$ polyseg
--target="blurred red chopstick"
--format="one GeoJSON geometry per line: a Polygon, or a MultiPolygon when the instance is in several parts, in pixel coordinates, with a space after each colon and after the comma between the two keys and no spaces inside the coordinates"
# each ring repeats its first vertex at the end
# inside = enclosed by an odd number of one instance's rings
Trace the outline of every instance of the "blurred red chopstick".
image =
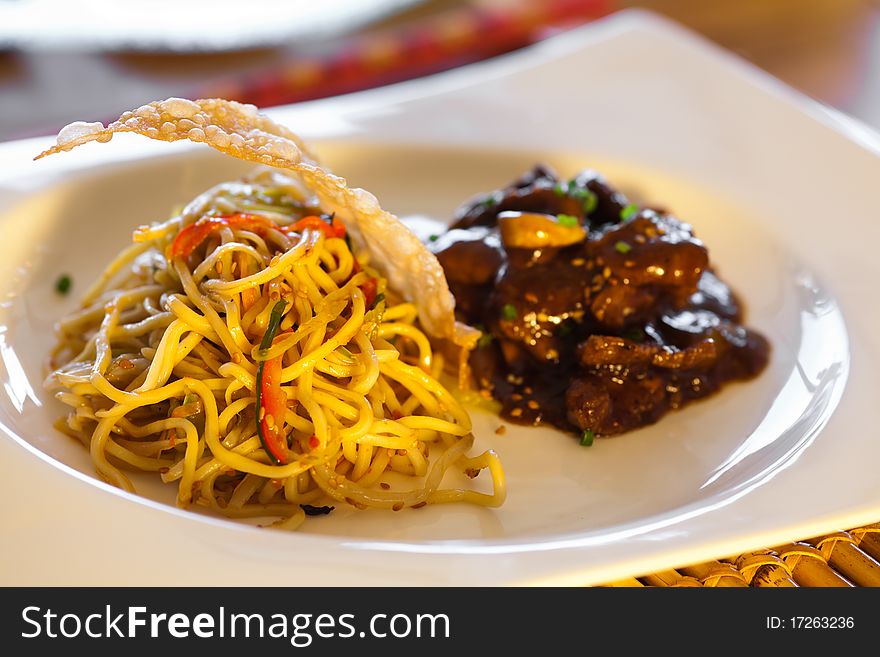
{"type": "Polygon", "coordinates": [[[450,10],[427,18],[416,24],[361,37],[349,42],[342,50],[323,57],[301,57],[268,71],[209,85],[194,91],[189,97],[223,97],[264,107],[320,98],[371,88],[446,70],[514,50],[538,41],[554,32],[587,22],[611,11],[612,0],[523,0],[497,8],[472,7],[450,10]]]}

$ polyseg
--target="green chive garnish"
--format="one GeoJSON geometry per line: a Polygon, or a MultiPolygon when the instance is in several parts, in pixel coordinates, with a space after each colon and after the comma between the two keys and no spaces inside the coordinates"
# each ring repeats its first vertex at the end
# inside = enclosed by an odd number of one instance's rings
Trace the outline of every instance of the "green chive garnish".
{"type": "Polygon", "coordinates": [[[260,344],[260,360],[262,361],[264,354],[272,345],[275,336],[282,321],[287,302],[283,299],[276,302],[271,312],[267,327],[260,344]]]}
{"type": "Polygon", "coordinates": [[[588,429],[583,431],[582,437],[580,441],[581,446],[588,446],[586,447],[592,446],[594,439],[594,432],[588,429]]]}
{"type": "Polygon", "coordinates": [[[70,276],[65,274],[58,278],[55,285],[55,288],[58,293],[64,295],[68,294],[71,289],[72,285],[72,280],[70,276]]]}
{"type": "Polygon", "coordinates": [[[614,247],[616,251],[622,254],[626,254],[632,249],[631,245],[624,241],[617,241],[614,247]]]}
{"type": "Polygon", "coordinates": [[[639,209],[636,204],[631,203],[621,210],[620,214],[620,218],[622,222],[628,221],[632,218],[638,213],[639,209]]]}
{"type": "Polygon", "coordinates": [[[553,188],[554,193],[558,196],[561,197],[566,195],[566,189],[562,182],[558,182],[553,188]]]}
{"type": "Polygon", "coordinates": [[[598,198],[596,194],[591,191],[587,190],[589,195],[585,198],[583,206],[585,214],[588,215],[592,213],[596,208],[598,204],[598,198]]]}
{"type": "Polygon", "coordinates": [[[502,316],[504,320],[512,321],[516,319],[518,315],[516,308],[511,304],[505,304],[502,308],[502,316]]]}
{"type": "Polygon", "coordinates": [[[575,216],[564,214],[558,214],[557,217],[557,221],[560,225],[565,227],[572,228],[578,226],[579,222],[575,216]]]}
{"type": "Polygon", "coordinates": [[[483,348],[488,346],[493,342],[494,336],[490,333],[484,332],[478,340],[477,344],[478,348],[483,348]]]}
{"type": "Polygon", "coordinates": [[[430,242],[435,242],[439,239],[439,235],[433,234],[428,237],[428,238],[430,242]]]}

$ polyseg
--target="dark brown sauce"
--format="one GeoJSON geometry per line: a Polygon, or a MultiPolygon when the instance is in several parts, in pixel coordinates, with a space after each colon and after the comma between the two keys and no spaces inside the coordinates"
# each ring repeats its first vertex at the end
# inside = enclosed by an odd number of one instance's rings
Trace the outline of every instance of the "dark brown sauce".
{"type": "Polygon", "coordinates": [[[741,325],[742,308],[734,293],[711,269],[706,247],[693,234],[691,227],[663,211],[635,207],[594,172],[585,171],[570,181],[560,181],[552,171],[540,165],[504,189],[473,199],[458,210],[453,227],[430,243],[444,269],[456,302],[459,319],[484,330],[484,337],[469,359],[476,385],[502,403],[502,417],[515,423],[552,425],[571,432],[614,435],[655,422],[667,412],[718,391],[726,381],[753,378],[766,366],[770,351],[767,339],[741,325]],[[554,215],[586,228],[588,238],[571,246],[536,249],[505,247],[498,225],[498,214],[506,210],[554,215]]]}

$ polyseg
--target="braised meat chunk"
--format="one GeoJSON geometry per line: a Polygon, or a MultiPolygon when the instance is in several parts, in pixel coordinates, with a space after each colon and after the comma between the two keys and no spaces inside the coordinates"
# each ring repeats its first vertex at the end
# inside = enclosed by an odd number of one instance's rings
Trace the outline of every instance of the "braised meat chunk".
{"type": "Polygon", "coordinates": [[[765,338],[741,325],[743,311],[736,296],[711,267],[707,247],[696,238],[690,225],[664,211],[636,206],[594,171],[585,171],[568,180],[560,180],[550,168],[540,164],[503,189],[477,196],[457,210],[452,228],[430,245],[444,268],[457,304],[459,319],[485,332],[470,360],[475,385],[502,403],[502,416],[515,423],[548,424],[579,434],[614,435],[655,422],[669,411],[717,391],[727,381],[752,378],[764,369],[771,351],[765,338]]]}

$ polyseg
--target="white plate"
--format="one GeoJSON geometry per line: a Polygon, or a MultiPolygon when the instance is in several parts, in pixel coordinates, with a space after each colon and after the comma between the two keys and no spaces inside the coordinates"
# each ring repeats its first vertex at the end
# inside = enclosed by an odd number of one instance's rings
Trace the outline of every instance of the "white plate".
{"type": "Polygon", "coordinates": [[[748,302],[748,323],[768,335],[774,347],[770,368],[754,382],[730,385],[721,394],[668,416],[652,427],[581,448],[571,437],[552,430],[517,428],[495,436],[496,417],[474,410],[479,445],[497,448],[509,477],[509,499],[500,511],[451,506],[403,512],[338,513],[310,522],[302,533],[277,533],[183,511],[109,488],[95,480],[85,450],[52,431],[50,423],[58,410],[40,389],[41,365],[51,340],[50,324],[75,301],[58,299],[51,288],[61,272],[73,272],[78,293],[138,224],[164,215],[171,205],[243,170],[241,165],[199,147],[161,144],[126,136],[32,164],[28,159],[46,145],[45,139],[0,145],[0,327],[2,441],[0,580],[4,584],[589,584],[719,557],[880,519],[876,472],[880,451],[875,416],[880,356],[874,251],[880,240],[874,188],[880,176],[879,137],[678,28],[647,14],[630,11],[495,61],[394,87],[272,111],[274,117],[313,139],[326,161],[354,184],[370,188],[391,211],[445,217],[468,195],[503,184],[539,158],[567,175],[594,166],[637,197],[665,206],[695,225],[722,274],[748,302]]]}
{"type": "Polygon", "coordinates": [[[294,43],[318,43],[322,40],[410,6],[419,0],[284,0],[249,0],[246,12],[238,0],[152,0],[136,9],[124,7],[114,0],[15,0],[0,3],[0,48],[60,51],[79,48],[94,50],[181,51],[225,51],[244,48],[265,48],[294,43]]]}

